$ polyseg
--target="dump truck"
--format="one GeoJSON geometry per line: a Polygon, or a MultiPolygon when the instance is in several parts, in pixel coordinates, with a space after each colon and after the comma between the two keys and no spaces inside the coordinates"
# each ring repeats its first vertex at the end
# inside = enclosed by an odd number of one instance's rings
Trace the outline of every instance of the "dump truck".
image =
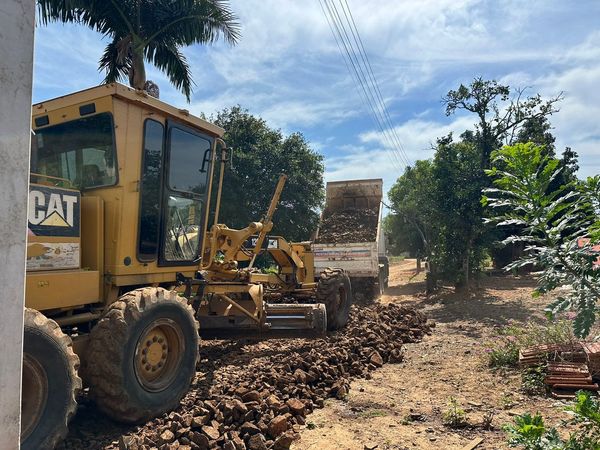
{"type": "Polygon", "coordinates": [[[315,269],[311,242],[292,243],[280,236],[269,235],[285,178],[281,176],[266,214],[240,231],[218,221],[225,168],[230,158],[222,128],[141,92],[113,82],[33,105],[30,189],[29,193],[26,288],[23,363],[21,447],[27,450],[52,449],[66,435],[68,424],[76,410],[78,394],[85,385],[98,408],[113,419],[129,423],[144,422],[176,407],[187,391],[196,372],[200,336],[315,336],[346,325],[352,296],[349,278],[340,268],[315,269]],[[277,264],[277,273],[264,273],[254,267],[257,257],[266,251],[277,264]]]}
{"type": "Polygon", "coordinates": [[[342,269],[350,276],[354,293],[367,298],[381,294],[388,285],[389,271],[389,263],[386,254],[386,243],[382,225],[382,217],[383,179],[364,179],[327,182],[326,187],[326,202],[317,231],[314,245],[315,263],[317,270],[333,265],[342,269]]]}

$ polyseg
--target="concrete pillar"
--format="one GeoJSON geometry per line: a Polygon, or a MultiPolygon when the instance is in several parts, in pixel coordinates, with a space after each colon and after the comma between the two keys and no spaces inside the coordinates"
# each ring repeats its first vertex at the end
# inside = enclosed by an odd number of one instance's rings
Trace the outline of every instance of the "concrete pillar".
{"type": "Polygon", "coordinates": [[[33,48],[35,9],[35,0],[0,0],[0,289],[0,353],[2,360],[0,364],[0,450],[19,449],[23,321],[28,189],[33,58],[33,48]]]}

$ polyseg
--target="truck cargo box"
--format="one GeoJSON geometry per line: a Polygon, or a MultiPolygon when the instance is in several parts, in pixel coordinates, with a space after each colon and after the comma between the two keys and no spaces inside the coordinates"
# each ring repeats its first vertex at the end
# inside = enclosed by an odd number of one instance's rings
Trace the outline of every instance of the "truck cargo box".
{"type": "Polygon", "coordinates": [[[368,179],[328,182],[326,188],[326,203],[313,247],[315,258],[315,269],[320,270],[330,267],[338,267],[344,269],[350,277],[369,279],[380,285],[380,291],[387,282],[387,270],[385,243],[381,221],[382,211],[383,179],[368,179]]]}

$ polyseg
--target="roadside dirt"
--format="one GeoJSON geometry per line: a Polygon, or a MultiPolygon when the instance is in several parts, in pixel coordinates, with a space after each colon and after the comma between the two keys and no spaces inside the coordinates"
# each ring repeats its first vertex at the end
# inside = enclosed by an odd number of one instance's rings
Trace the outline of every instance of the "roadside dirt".
{"type": "Polygon", "coordinates": [[[413,307],[424,313],[437,324],[432,335],[424,338],[422,342],[404,346],[405,356],[400,364],[388,364],[374,373],[371,380],[360,379],[351,383],[346,400],[327,400],[323,409],[317,410],[307,418],[307,426],[291,448],[300,450],[409,449],[462,449],[482,438],[476,449],[508,449],[502,425],[512,422],[515,414],[541,412],[548,425],[560,425],[560,420],[566,418],[563,408],[567,404],[553,399],[527,396],[520,392],[520,374],[515,371],[493,372],[485,365],[485,345],[492,340],[496,329],[510,321],[525,322],[529,319],[543,321],[542,308],[550,302],[548,298],[533,299],[530,295],[535,283],[531,278],[491,277],[483,280],[480,289],[470,295],[455,294],[449,290],[433,298],[423,297],[423,275],[415,275],[415,260],[406,260],[391,267],[389,288],[379,301],[413,307]],[[461,429],[452,429],[443,425],[442,416],[449,408],[449,397],[455,397],[466,413],[469,426],[461,429]],[[491,431],[483,429],[484,415],[493,415],[491,431]]]}
{"type": "Polygon", "coordinates": [[[203,341],[198,374],[191,391],[177,411],[138,427],[120,425],[104,417],[84,395],[67,439],[59,449],[124,449],[279,448],[332,450],[399,449],[470,449],[467,444],[483,439],[476,449],[507,449],[502,425],[511,422],[515,414],[541,412],[549,425],[557,425],[565,418],[564,403],[549,398],[529,397],[520,393],[520,375],[517,371],[493,372],[486,367],[484,355],[487,342],[492,340],[497,327],[510,321],[544,320],[541,311],[551,299],[530,297],[535,282],[530,278],[492,277],[484,280],[479,290],[467,296],[447,290],[434,297],[423,297],[423,274],[416,275],[414,259],[390,266],[390,288],[379,300],[381,304],[354,311],[352,321],[345,331],[318,341],[299,339],[260,342],[242,341],[203,341]],[[467,415],[468,427],[451,429],[443,425],[442,418],[451,397],[455,397],[467,415]],[[408,317],[421,317],[420,312],[437,323],[431,335],[408,335],[404,324],[408,317]],[[286,411],[287,402],[295,398],[301,400],[308,414],[289,415],[286,411]],[[276,422],[287,430],[277,444],[269,428],[276,422]],[[493,415],[491,431],[481,427],[485,415],[493,415]],[[371,359],[377,349],[386,365],[371,359]],[[302,378],[315,376],[319,381],[311,384],[302,378]],[[252,402],[245,398],[249,391],[255,393],[252,402]]]}
{"type": "Polygon", "coordinates": [[[58,448],[67,449],[85,449],[172,450],[204,450],[209,449],[246,450],[287,449],[306,423],[305,417],[312,411],[323,406],[325,400],[330,397],[345,398],[351,380],[359,378],[372,378],[372,373],[386,363],[401,361],[403,344],[419,341],[430,330],[426,317],[414,309],[390,303],[378,303],[363,307],[352,306],[349,322],[343,329],[320,339],[291,339],[260,341],[241,340],[237,341],[203,340],[200,349],[200,358],[195,379],[189,391],[176,410],[137,427],[112,426],[83,395],[80,400],[83,406],[71,425],[68,439],[58,448]]]}

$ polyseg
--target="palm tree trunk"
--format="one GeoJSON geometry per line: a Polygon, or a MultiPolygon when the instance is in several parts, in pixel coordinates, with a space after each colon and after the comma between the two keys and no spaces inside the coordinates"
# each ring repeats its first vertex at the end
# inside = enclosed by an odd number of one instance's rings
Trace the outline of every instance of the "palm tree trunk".
{"type": "Polygon", "coordinates": [[[134,49],[132,53],[132,59],[131,66],[129,72],[129,78],[130,86],[134,88],[139,90],[143,90],[145,86],[146,80],[145,66],[144,63],[143,50],[139,51],[134,49]]]}

